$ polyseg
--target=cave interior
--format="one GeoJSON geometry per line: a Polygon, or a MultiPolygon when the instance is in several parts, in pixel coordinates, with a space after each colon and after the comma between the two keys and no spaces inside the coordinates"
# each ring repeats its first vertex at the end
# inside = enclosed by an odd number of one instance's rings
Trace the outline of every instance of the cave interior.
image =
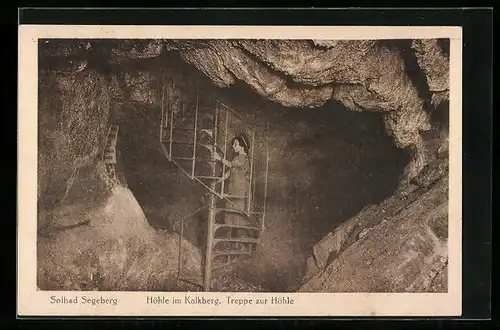
{"type": "MultiPolygon", "coordinates": [[[[86,66],[107,77],[114,76],[126,77],[119,84],[126,84],[127,77],[145,71],[148,75],[134,86],[128,85],[128,91],[113,99],[107,123],[120,126],[117,144],[117,158],[116,169],[121,182],[130,189],[144,212],[151,227],[159,230],[178,231],[175,225],[178,219],[185,216],[206,203],[207,192],[202,186],[185,175],[161,153],[159,139],[161,116],[161,86],[166,76],[185,90],[198,92],[208,98],[221,101],[233,108],[263,136],[263,144],[269,152],[269,161],[266,206],[266,224],[262,242],[254,256],[238,265],[240,276],[271,291],[291,291],[297,289],[306,269],[306,260],[315,244],[326,235],[367,206],[380,203],[394,193],[410,160],[409,150],[398,148],[384,126],[382,113],[374,111],[351,111],[339,102],[331,100],[318,107],[288,107],[264,98],[241,80],[228,88],[217,87],[194,66],[186,62],[174,51],[167,51],[154,58],[136,59],[114,63],[109,58],[108,41],[104,41],[86,60],[86,66]],[[148,94],[152,102],[139,102],[134,98],[133,92],[148,94]]],[[[183,236],[201,250],[206,237],[203,228],[206,222],[206,214],[200,213],[184,220],[183,236]]],[[[407,63],[408,75],[416,85],[423,83],[424,78],[411,55],[402,55],[407,63]]],[[[75,65],[79,59],[60,61],[49,58],[42,62],[43,66],[52,70],[64,70],[75,65]]],[[[446,104],[443,111],[436,111],[435,121],[447,123],[446,104]]],[[[185,97],[194,104],[196,93],[188,92],[185,97]]],[[[402,40],[400,47],[404,49],[410,46],[402,40]]],[[[261,156],[264,150],[256,150],[261,156]]]]}
{"type": "MultiPolygon", "coordinates": [[[[305,267],[305,260],[315,243],[344,221],[355,215],[365,206],[379,203],[392,194],[396,188],[403,171],[409,160],[409,156],[405,150],[396,148],[384,129],[383,122],[378,114],[367,112],[351,112],[335,101],[313,109],[289,108],[267,100],[256,94],[245,84],[240,83],[228,89],[218,89],[211,84],[195,69],[177,58],[174,78],[179,85],[192,85],[192,81],[196,81],[199,89],[206,95],[229,104],[266,137],[266,145],[270,154],[267,200],[266,230],[277,246],[284,245],[287,249],[273,249],[272,259],[280,259],[279,264],[301,264],[300,269],[289,269],[256,281],[270,290],[289,290],[298,284],[305,267]],[[190,76],[189,83],[180,81],[190,76]]],[[[119,156],[117,166],[143,209],[150,224],[156,228],[173,230],[176,222],[205,204],[206,190],[200,185],[186,176],[161,153],[159,145],[159,131],[161,112],[159,105],[149,106],[133,103],[124,103],[120,108],[120,114],[112,120],[121,127],[117,150],[119,156]]],[[[205,245],[206,213],[199,213],[185,219],[183,232],[186,238],[201,249],[205,245]]],[[[242,272],[254,282],[257,276],[251,274],[256,265],[248,260],[242,272]]],[[[187,97],[195,97],[193,93],[186,93],[187,97]]]]}

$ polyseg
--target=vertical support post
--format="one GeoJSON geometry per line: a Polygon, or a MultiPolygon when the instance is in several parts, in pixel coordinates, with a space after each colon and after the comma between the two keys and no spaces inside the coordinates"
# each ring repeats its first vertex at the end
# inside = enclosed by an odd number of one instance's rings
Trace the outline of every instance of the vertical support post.
{"type": "MultiPolygon", "coordinates": [[[[204,291],[210,291],[211,287],[211,272],[212,254],[214,234],[214,227],[216,211],[216,202],[215,195],[212,191],[215,192],[216,186],[215,180],[211,180],[210,186],[211,190],[209,198],[208,220],[207,229],[207,237],[205,258],[204,281],[204,291]]],[[[214,151],[217,144],[218,128],[218,107],[216,103],[214,123],[214,132],[213,145],[214,151]]],[[[216,173],[215,161],[214,152],[211,156],[212,172],[212,177],[215,177],[216,173]]]]}
{"type": "MultiPolygon", "coordinates": [[[[169,98],[170,94],[170,91],[168,87],[166,89],[165,86],[165,82],[163,79],[162,90],[164,93],[165,94],[166,106],[164,106],[165,110],[163,121],[164,123],[164,128],[168,128],[169,127],[168,122],[168,117],[170,106],[171,106],[169,98]]],[[[171,85],[170,80],[167,86],[169,86],[171,85]]]]}
{"type": "Polygon", "coordinates": [[[197,91],[196,98],[195,116],[194,119],[194,132],[193,151],[193,155],[192,164],[191,177],[193,180],[195,172],[196,156],[197,135],[198,111],[199,101],[199,95],[197,91]]]}
{"type": "Polygon", "coordinates": [[[171,160],[172,154],[172,149],[173,131],[174,110],[172,109],[170,109],[170,123],[169,140],[169,160],[171,160]]]}
{"type": "MultiPolygon", "coordinates": [[[[214,193],[210,193],[209,197],[208,220],[206,251],[205,258],[204,281],[204,291],[210,291],[211,287],[211,272],[212,254],[214,234],[213,229],[214,229],[215,215],[215,203],[216,201],[214,193]]],[[[211,187],[213,189],[215,189],[215,181],[212,180],[211,187]]]]}
{"type": "Polygon", "coordinates": [[[252,202],[253,200],[252,210],[256,211],[255,203],[256,205],[256,200],[257,198],[255,197],[256,193],[255,186],[256,188],[257,175],[255,175],[253,176],[252,189],[252,202]]]}
{"type": "Polygon", "coordinates": [[[247,215],[249,216],[250,215],[250,211],[252,198],[251,193],[252,195],[252,182],[253,174],[254,154],[254,149],[255,135],[255,131],[253,131],[252,134],[251,150],[250,153],[251,153],[250,158],[250,176],[248,184],[247,211],[247,215]]]}
{"type": "Polygon", "coordinates": [[[164,142],[163,141],[163,135],[164,121],[165,109],[164,105],[165,93],[163,84],[163,80],[162,78],[161,89],[161,110],[160,129],[160,143],[164,142]]]}
{"type": "MultiPolygon", "coordinates": [[[[224,145],[224,152],[223,159],[225,160],[227,156],[227,145],[228,127],[228,123],[229,113],[226,108],[225,113],[225,126],[224,145]]],[[[223,196],[224,196],[224,194],[225,180],[222,180],[221,186],[221,190],[220,195],[223,196]]],[[[222,161],[223,166],[222,171],[222,177],[224,176],[226,169],[225,163],[223,162],[222,161]]]]}
{"type": "Polygon", "coordinates": [[[265,176],[264,195],[263,215],[262,217],[261,230],[262,231],[264,230],[264,226],[266,213],[267,193],[268,175],[268,170],[269,156],[269,152],[266,145],[266,161],[265,176]]]}
{"type": "Polygon", "coordinates": [[[178,263],[177,282],[177,287],[179,287],[180,280],[181,274],[181,263],[182,247],[182,243],[184,227],[184,218],[181,218],[181,223],[180,221],[181,228],[179,237],[178,256],[178,263]]]}

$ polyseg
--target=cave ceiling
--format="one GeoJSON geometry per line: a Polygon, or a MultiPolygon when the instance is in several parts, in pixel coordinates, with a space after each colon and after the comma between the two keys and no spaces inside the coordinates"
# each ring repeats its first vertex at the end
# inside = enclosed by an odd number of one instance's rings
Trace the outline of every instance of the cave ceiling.
{"type": "Polygon", "coordinates": [[[182,59],[195,67],[218,87],[227,88],[238,82],[243,82],[264,98],[287,107],[310,108],[320,107],[332,101],[339,102],[352,111],[378,111],[383,118],[387,132],[394,137],[395,145],[401,148],[411,146],[418,150],[422,145],[420,132],[430,129],[429,117],[431,113],[439,104],[448,100],[449,82],[449,56],[441,40],[434,39],[409,41],[405,43],[380,40],[287,40],[248,39],[186,40],[156,39],[152,40],[71,40],[60,42],[45,41],[39,55],[46,58],[86,59],[92,57],[118,64],[127,61],[159,57],[165,52],[177,52],[182,59]]]}

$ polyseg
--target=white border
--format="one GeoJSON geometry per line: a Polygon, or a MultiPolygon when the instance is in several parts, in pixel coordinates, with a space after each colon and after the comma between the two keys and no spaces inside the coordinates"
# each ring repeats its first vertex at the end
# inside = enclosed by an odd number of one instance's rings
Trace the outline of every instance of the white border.
{"type": "Polygon", "coordinates": [[[296,26],[95,26],[20,25],[19,30],[19,96],[18,139],[19,143],[18,178],[18,314],[24,316],[50,315],[91,316],[117,315],[124,316],[456,316],[461,314],[461,239],[462,225],[461,221],[462,133],[462,31],[460,27],[342,27],[320,26],[310,27],[296,26]],[[281,296],[294,297],[294,305],[254,305],[245,307],[225,304],[220,306],[174,305],[145,305],[146,296],[159,295],[168,298],[178,297],[184,299],[185,293],[157,292],[57,292],[37,291],[36,285],[37,153],[37,43],[39,38],[180,38],[184,39],[223,38],[327,39],[407,39],[450,38],[450,179],[449,202],[449,262],[448,293],[425,294],[405,293],[359,293],[353,294],[337,293],[190,293],[189,296],[219,297],[223,299],[227,296],[243,298],[281,296]],[[119,306],[105,305],[99,306],[50,304],[48,298],[53,295],[107,297],[118,298],[119,306]]]}

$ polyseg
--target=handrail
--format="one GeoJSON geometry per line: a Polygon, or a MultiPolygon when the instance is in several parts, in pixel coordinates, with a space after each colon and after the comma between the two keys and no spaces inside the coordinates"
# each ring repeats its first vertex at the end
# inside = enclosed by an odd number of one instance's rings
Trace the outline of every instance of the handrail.
{"type": "Polygon", "coordinates": [[[234,110],[229,106],[222,102],[223,101],[218,100],[217,102],[227,109],[229,111],[236,115],[237,117],[243,121],[245,121],[245,118],[239,113],[234,110]]]}
{"type": "Polygon", "coordinates": [[[248,184],[248,190],[247,194],[248,196],[247,205],[247,213],[251,213],[250,212],[252,197],[252,180],[253,172],[255,145],[255,131],[253,131],[252,134],[251,153],[250,175],[250,176],[248,184]]]}
{"type": "MultiPolygon", "coordinates": [[[[223,154],[224,159],[226,159],[227,153],[227,146],[228,128],[228,121],[229,115],[228,117],[228,112],[226,112],[225,121],[225,128],[224,147],[224,156],[223,154]]],[[[221,195],[224,194],[225,180],[223,180],[221,186],[221,195]]],[[[222,172],[222,176],[224,176],[226,169],[226,167],[224,161],[222,163],[223,167],[222,172]]]]}
{"type": "MultiPolygon", "coordinates": [[[[173,132],[172,130],[173,126],[173,121],[174,111],[172,110],[170,110],[171,117],[170,124],[170,128],[169,141],[171,141],[173,140],[172,136],[173,132]]],[[[170,161],[171,160],[172,146],[172,142],[170,142],[169,149],[168,157],[170,161]]],[[[175,88],[175,84],[173,82],[172,84],[172,88],[175,88]]],[[[169,104],[170,106],[170,101],[169,104]]]]}
{"type": "Polygon", "coordinates": [[[191,178],[193,178],[195,173],[195,169],[196,163],[194,159],[196,158],[196,154],[197,136],[197,131],[198,113],[198,109],[199,103],[198,94],[197,92],[196,99],[195,115],[194,122],[194,132],[193,151],[193,157],[191,174],[191,178]]]}
{"type": "Polygon", "coordinates": [[[161,93],[162,97],[161,104],[161,109],[160,128],[160,143],[163,139],[164,119],[165,112],[164,114],[165,93],[164,86],[162,83],[161,93]]]}
{"type": "Polygon", "coordinates": [[[202,210],[207,208],[209,207],[204,205],[199,207],[189,214],[180,218],[177,219],[172,225],[173,230],[175,231],[175,226],[181,221],[183,221],[195,215],[202,210]]]}
{"type": "Polygon", "coordinates": [[[261,230],[264,231],[264,226],[266,213],[267,195],[268,174],[269,155],[269,151],[267,148],[266,153],[266,163],[265,178],[264,195],[263,214],[262,219],[261,230]]]}

